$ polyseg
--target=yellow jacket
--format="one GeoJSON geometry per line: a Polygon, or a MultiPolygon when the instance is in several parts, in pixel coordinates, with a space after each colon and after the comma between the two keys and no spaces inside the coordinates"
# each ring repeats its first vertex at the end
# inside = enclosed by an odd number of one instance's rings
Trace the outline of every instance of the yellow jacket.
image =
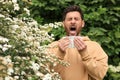
{"type": "Polygon", "coordinates": [[[51,52],[55,54],[58,58],[68,62],[70,65],[66,67],[66,66],[61,65],[57,65],[54,69],[61,75],[62,79],[63,80],[102,80],[106,74],[108,67],[108,62],[107,64],[108,58],[108,57],[101,47],[97,42],[92,41],[87,37],[82,37],[82,38],[86,44],[87,45],[87,49],[83,50],[85,51],[80,52],[75,48],[67,48],[65,53],[62,53],[57,46],[58,45],[58,41],[53,42],[51,45],[51,46],[55,48],[50,49],[51,52]]]}

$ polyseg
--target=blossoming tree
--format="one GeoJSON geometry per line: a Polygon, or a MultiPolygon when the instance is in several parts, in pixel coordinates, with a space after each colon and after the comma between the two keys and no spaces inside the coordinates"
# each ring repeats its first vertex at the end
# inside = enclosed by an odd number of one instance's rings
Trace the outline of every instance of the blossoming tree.
{"type": "Polygon", "coordinates": [[[29,1],[25,0],[19,0],[21,1],[13,0],[0,0],[0,80],[42,80],[59,80],[61,79],[57,73],[53,71],[50,71],[47,65],[47,63],[50,63],[54,65],[53,63],[56,62],[61,63],[61,61],[56,58],[57,57],[51,55],[47,55],[46,49],[49,46],[45,45],[53,40],[53,35],[48,35],[48,31],[53,27],[59,26],[62,23],[52,23],[43,25],[39,25],[35,20],[29,17],[30,13],[28,9],[27,8],[28,4],[32,4],[29,1]]]}

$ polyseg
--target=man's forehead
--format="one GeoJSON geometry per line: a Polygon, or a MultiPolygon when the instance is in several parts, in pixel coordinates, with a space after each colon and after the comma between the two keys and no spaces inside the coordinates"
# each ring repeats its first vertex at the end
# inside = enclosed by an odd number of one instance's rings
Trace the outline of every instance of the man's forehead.
{"type": "Polygon", "coordinates": [[[81,17],[80,13],[76,11],[72,12],[70,12],[66,14],[66,17],[81,17]]]}

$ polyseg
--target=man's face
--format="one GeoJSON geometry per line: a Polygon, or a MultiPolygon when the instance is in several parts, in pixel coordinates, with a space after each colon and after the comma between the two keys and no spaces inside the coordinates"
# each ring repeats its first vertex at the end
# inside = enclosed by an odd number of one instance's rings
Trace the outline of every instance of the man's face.
{"type": "Polygon", "coordinates": [[[75,11],[71,12],[69,12],[67,13],[64,21],[63,20],[63,24],[67,34],[67,36],[77,36],[80,32],[80,31],[84,26],[84,20],[81,19],[81,16],[79,12],[75,11]]]}

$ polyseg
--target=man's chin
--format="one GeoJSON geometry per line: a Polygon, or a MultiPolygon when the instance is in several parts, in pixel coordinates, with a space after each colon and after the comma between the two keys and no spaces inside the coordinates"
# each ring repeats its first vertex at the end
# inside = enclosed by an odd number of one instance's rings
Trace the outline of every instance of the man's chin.
{"type": "Polygon", "coordinates": [[[69,36],[77,36],[77,33],[73,32],[75,33],[69,33],[69,36]]]}

